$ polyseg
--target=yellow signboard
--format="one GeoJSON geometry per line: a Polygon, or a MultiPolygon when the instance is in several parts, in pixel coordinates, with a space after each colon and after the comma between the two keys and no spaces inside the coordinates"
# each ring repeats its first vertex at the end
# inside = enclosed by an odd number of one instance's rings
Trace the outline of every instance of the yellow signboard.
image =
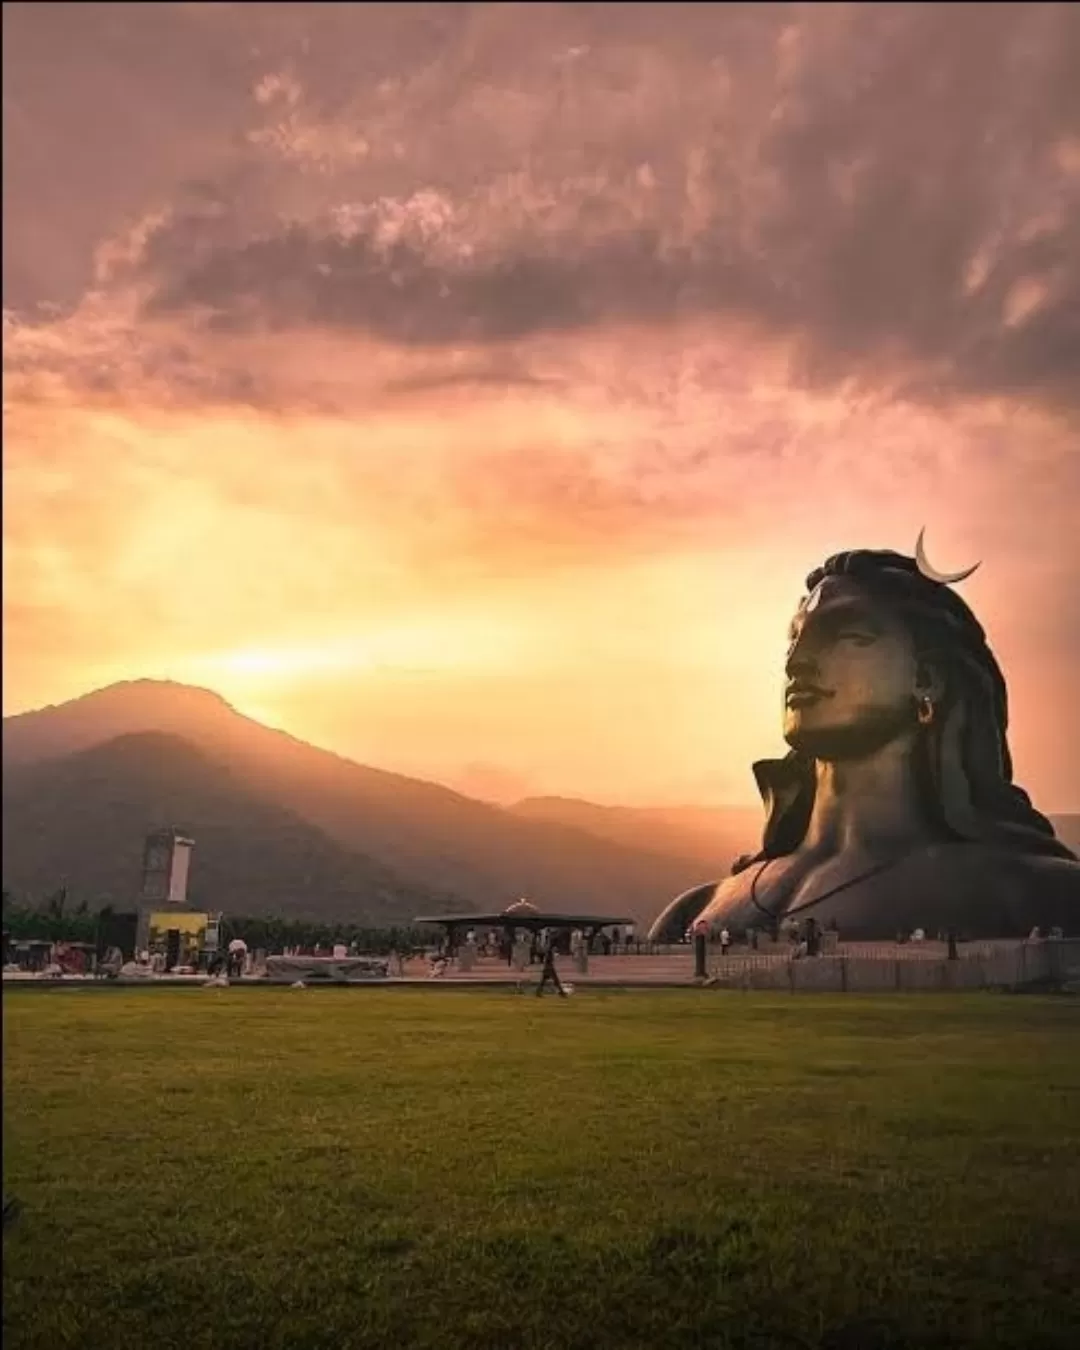
{"type": "Polygon", "coordinates": [[[150,941],[163,940],[166,933],[172,929],[184,935],[201,938],[205,931],[209,920],[209,915],[205,913],[185,911],[152,912],[149,917],[150,941]]]}

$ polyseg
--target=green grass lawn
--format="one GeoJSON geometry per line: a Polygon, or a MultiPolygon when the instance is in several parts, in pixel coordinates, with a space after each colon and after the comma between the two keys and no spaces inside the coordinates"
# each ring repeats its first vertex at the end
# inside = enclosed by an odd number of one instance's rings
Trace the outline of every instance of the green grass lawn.
{"type": "Polygon", "coordinates": [[[1026,1350],[1080,1345],[1080,1004],[1070,999],[983,995],[848,997],[582,990],[572,999],[539,1001],[499,991],[222,989],[4,993],[4,1181],[26,1208],[4,1239],[4,1348],[155,1350],[171,1347],[567,1350],[571,1347],[829,1347],[856,1350],[925,1345],[1026,1350]]]}

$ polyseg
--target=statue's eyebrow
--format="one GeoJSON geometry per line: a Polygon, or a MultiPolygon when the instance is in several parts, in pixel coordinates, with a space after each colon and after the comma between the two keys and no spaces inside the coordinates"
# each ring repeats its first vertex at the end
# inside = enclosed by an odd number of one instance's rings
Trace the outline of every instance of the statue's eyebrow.
{"type": "Polygon", "coordinates": [[[834,632],[844,624],[854,624],[871,632],[875,635],[880,635],[885,631],[871,609],[859,599],[838,599],[809,615],[799,612],[788,626],[788,643],[794,643],[798,638],[805,624],[810,621],[824,626],[826,631],[834,632]]]}
{"type": "Polygon", "coordinates": [[[851,599],[837,602],[823,611],[820,618],[832,628],[845,624],[854,624],[878,634],[884,631],[871,608],[858,599],[851,599]]]}

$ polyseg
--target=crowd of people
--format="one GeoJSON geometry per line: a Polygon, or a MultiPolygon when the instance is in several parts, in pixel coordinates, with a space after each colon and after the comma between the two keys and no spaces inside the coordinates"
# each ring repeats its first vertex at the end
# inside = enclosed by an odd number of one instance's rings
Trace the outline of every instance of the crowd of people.
{"type": "MultiPolygon", "coordinates": [[[[748,951],[786,949],[794,959],[818,956],[836,950],[840,940],[840,930],[835,918],[822,923],[811,915],[802,920],[794,917],[781,922],[773,934],[749,927],[737,937],[748,951]]],[[[736,944],[736,939],[726,926],[717,928],[706,920],[698,920],[687,932],[687,939],[700,945],[719,946],[721,956],[726,956],[736,944]]],[[[955,928],[935,932],[932,940],[947,947],[950,959],[957,959],[962,936],[955,928]]],[[[911,932],[899,931],[894,938],[897,945],[920,945],[931,940],[925,928],[916,926],[911,932]]],[[[1027,941],[1061,940],[1064,935],[1063,928],[1055,926],[1045,930],[1036,925],[1028,934],[1027,941]]]]}

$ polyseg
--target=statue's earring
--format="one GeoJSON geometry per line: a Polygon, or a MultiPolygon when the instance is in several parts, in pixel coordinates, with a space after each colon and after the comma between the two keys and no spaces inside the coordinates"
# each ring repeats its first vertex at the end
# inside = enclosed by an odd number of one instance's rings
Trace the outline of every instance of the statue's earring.
{"type": "Polygon", "coordinates": [[[923,726],[927,726],[931,724],[934,718],[934,706],[932,701],[928,696],[924,696],[918,700],[917,717],[918,723],[923,726]]]}

